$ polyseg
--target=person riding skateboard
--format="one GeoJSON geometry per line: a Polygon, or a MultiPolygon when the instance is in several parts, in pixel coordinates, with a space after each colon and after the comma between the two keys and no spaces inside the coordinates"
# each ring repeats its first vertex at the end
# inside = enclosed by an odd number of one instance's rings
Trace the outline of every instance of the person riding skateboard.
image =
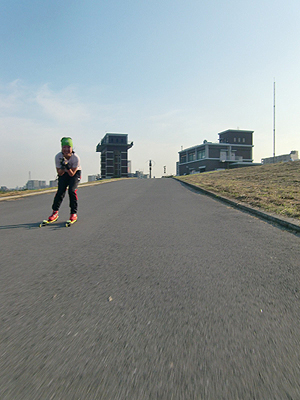
{"type": "Polygon", "coordinates": [[[70,222],[72,223],[76,222],[77,218],[78,203],[77,190],[78,185],[81,178],[81,171],[80,158],[74,151],[72,138],[68,137],[63,137],[61,140],[61,151],[55,157],[55,164],[58,176],[58,188],[53,201],[52,208],[53,212],[48,219],[48,223],[55,222],[58,218],[58,211],[63,200],[68,187],[70,213],[70,222]]]}

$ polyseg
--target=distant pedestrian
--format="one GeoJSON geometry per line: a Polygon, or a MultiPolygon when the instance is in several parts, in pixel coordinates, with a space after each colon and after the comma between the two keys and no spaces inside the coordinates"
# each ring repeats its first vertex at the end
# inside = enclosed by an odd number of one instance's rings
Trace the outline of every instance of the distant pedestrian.
{"type": "Polygon", "coordinates": [[[70,214],[70,218],[69,222],[72,223],[76,222],[77,218],[78,203],[77,190],[78,185],[81,178],[81,170],[80,159],[73,149],[73,140],[69,137],[63,137],[61,140],[61,144],[62,150],[55,157],[55,161],[58,177],[58,188],[54,198],[52,208],[53,212],[49,217],[47,223],[55,222],[58,218],[58,211],[63,200],[68,187],[70,214]]]}

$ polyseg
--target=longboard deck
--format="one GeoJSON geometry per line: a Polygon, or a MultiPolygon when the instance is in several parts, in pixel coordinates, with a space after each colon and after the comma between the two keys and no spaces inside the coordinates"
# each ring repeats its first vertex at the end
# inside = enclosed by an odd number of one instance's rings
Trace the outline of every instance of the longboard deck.
{"type": "Polygon", "coordinates": [[[66,223],[66,227],[69,227],[77,221],[78,220],[70,221],[72,220],[68,220],[66,223]]]}
{"type": "Polygon", "coordinates": [[[39,227],[42,227],[53,223],[57,221],[59,217],[58,216],[55,220],[51,221],[47,220],[43,220],[40,224],[39,227]]]}

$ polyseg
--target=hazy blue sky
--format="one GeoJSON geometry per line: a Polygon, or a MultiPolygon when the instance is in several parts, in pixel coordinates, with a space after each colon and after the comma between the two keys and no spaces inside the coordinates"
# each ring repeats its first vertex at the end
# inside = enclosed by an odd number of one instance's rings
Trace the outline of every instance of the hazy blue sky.
{"type": "Polygon", "coordinates": [[[152,0],[148,1],[84,0],[0,0],[0,133],[1,137],[0,184],[12,187],[26,184],[31,170],[31,179],[48,180],[55,179],[54,156],[60,149],[60,137],[72,135],[75,149],[81,158],[83,170],[83,181],[87,181],[87,175],[99,173],[99,153],[95,152],[96,145],[107,132],[126,132],[135,145],[128,151],[134,170],[148,171],[147,162],[151,158],[155,163],[153,174],[160,177],[166,164],[168,173],[174,173],[179,149],[202,143],[204,139],[214,142],[218,140],[218,133],[230,128],[254,130],[254,161],[272,155],[273,105],[273,81],[275,76],[276,85],[276,155],[300,149],[299,127],[300,123],[300,0],[206,0],[152,0]]]}

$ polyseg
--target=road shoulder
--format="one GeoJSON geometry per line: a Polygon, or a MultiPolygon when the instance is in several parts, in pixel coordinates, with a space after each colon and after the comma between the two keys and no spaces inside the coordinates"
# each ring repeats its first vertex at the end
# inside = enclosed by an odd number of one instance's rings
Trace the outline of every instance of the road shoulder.
{"type": "Polygon", "coordinates": [[[173,177],[177,181],[195,191],[208,196],[231,206],[238,209],[251,214],[261,219],[279,226],[285,229],[294,233],[300,234],[300,223],[298,220],[277,215],[277,214],[270,213],[260,209],[255,208],[247,204],[235,201],[235,200],[225,197],[213,192],[207,190],[173,177]]]}

